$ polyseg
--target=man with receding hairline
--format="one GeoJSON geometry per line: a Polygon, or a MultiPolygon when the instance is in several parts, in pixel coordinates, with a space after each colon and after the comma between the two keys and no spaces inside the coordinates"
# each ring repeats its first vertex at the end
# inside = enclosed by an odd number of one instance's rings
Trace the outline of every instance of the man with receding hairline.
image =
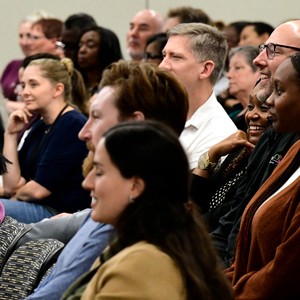
{"type": "Polygon", "coordinates": [[[142,60],[145,51],[146,43],[149,37],[153,35],[158,33],[162,33],[164,28],[164,20],[162,16],[157,12],[153,10],[142,10],[135,15],[131,21],[129,30],[127,32],[127,51],[133,61],[138,61],[142,60]]]}

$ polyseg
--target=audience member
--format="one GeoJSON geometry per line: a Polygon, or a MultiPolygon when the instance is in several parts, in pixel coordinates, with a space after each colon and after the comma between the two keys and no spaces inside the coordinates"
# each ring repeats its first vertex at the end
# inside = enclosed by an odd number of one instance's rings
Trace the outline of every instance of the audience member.
{"type": "MultiPolygon", "coordinates": [[[[223,68],[220,72],[218,79],[213,89],[215,93],[216,96],[222,96],[222,98],[228,98],[229,96],[228,90],[229,86],[229,81],[227,77],[226,77],[229,64],[228,53],[230,52],[231,48],[236,47],[238,46],[240,33],[242,29],[245,25],[249,23],[250,22],[239,21],[241,22],[235,22],[231,23],[223,28],[222,31],[225,34],[228,47],[228,49],[224,67],[223,68]]],[[[221,100],[218,97],[218,101],[222,104],[223,104],[221,100]]]]}
{"type": "MultiPolygon", "coordinates": [[[[6,109],[1,114],[3,120],[3,124],[6,125],[8,119],[8,115],[17,109],[23,107],[22,100],[18,95],[20,88],[18,72],[21,64],[22,60],[12,60],[6,67],[1,77],[1,82],[0,80],[3,95],[6,101],[5,105],[6,109]],[[8,113],[7,115],[6,110],[8,113]]],[[[42,18],[47,18],[51,16],[43,11],[38,11],[24,18],[21,22],[19,26],[19,45],[23,53],[26,57],[32,54],[31,43],[31,28],[33,23],[42,18]]]]}
{"type": "Polygon", "coordinates": [[[79,38],[82,32],[91,27],[97,26],[96,22],[93,17],[87,14],[83,13],[77,13],[79,14],[74,14],[68,17],[67,20],[63,23],[63,27],[61,35],[61,41],[64,46],[64,53],[65,57],[70,58],[75,64],[77,50],[78,48],[78,44],[79,38]]]}
{"type": "Polygon", "coordinates": [[[265,42],[269,37],[273,31],[274,29],[272,26],[264,22],[253,22],[244,27],[241,33],[240,32],[240,37],[239,46],[248,45],[250,45],[257,46],[265,42]]]}
{"type": "MultiPolygon", "coordinates": [[[[88,118],[88,102],[86,96],[86,92],[84,82],[82,77],[80,73],[74,68],[71,78],[72,92],[72,96],[70,101],[70,105],[77,109],[81,112],[88,118]]],[[[39,53],[26,57],[22,62],[19,71],[20,82],[21,81],[25,68],[29,65],[32,60],[47,58],[51,59],[60,60],[60,58],[56,55],[48,53],[39,53]]],[[[40,118],[40,114],[35,112],[28,123],[26,125],[18,134],[18,151],[20,150],[23,144],[25,139],[31,128],[40,118]]],[[[25,103],[22,100],[23,106],[21,107],[25,107],[25,103]]]]}
{"type": "Polygon", "coordinates": [[[212,25],[212,22],[209,16],[201,9],[185,6],[181,7],[179,7],[172,9],[169,10],[167,14],[167,20],[165,26],[165,32],[167,32],[171,29],[179,24],[184,23],[202,23],[210,25],[212,25]]]}
{"type": "Polygon", "coordinates": [[[87,92],[87,98],[90,98],[97,90],[101,79],[102,73],[106,67],[112,63],[122,59],[122,55],[118,38],[111,30],[100,27],[94,27],[83,31],[79,39],[78,50],[75,65],[82,75],[84,79],[87,92]]]}
{"type": "Polygon", "coordinates": [[[31,54],[42,53],[48,53],[55,54],[62,58],[64,56],[61,48],[57,46],[56,42],[60,40],[62,30],[63,22],[57,19],[50,18],[46,19],[41,19],[37,21],[32,25],[31,32],[31,54]]]}
{"type": "MultiPolygon", "coordinates": [[[[188,108],[187,94],[182,84],[170,73],[147,64],[137,64],[121,61],[115,63],[104,72],[101,84],[102,88],[98,96],[91,105],[89,119],[80,132],[79,137],[87,142],[88,147],[93,150],[106,130],[120,122],[132,120],[142,120],[147,119],[160,121],[171,127],[179,136],[184,127],[188,108]]],[[[93,262],[109,243],[110,234],[113,230],[112,226],[95,222],[89,217],[90,210],[86,210],[68,217],[64,217],[47,220],[31,225],[33,229],[20,240],[19,245],[42,237],[57,238],[66,244],[86,218],[87,218],[78,232],[65,248],[59,257],[55,267],[51,273],[28,299],[32,300],[45,299],[50,300],[59,299],[68,286],[91,267],[93,262]]]]}
{"type": "Polygon", "coordinates": [[[163,28],[164,24],[164,20],[162,16],[158,12],[151,10],[142,10],[135,15],[131,21],[129,30],[127,32],[127,51],[133,61],[139,61],[143,59],[144,53],[146,47],[146,43],[149,37],[155,34],[164,32],[163,28]]]}
{"type": "Polygon", "coordinates": [[[144,55],[144,61],[146,62],[153,63],[157,65],[159,65],[163,59],[162,51],[164,48],[167,42],[167,36],[165,33],[161,33],[152,36],[147,40],[146,47],[144,55]]]}
{"type": "Polygon", "coordinates": [[[213,87],[224,64],[227,48],[225,37],[221,32],[209,25],[198,23],[188,23],[186,24],[179,24],[168,32],[168,41],[163,51],[164,59],[160,65],[161,68],[164,68],[175,74],[182,82],[187,90],[189,98],[189,111],[185,128],[180,137],[180,140],[186,152],[189,159],[191,169],[195,168],[200,155],[208,151],[210,147],[227,137],[236,131],[236,127],[222,107],[217,101],[213,92],[213,87]]]}
{"type": "Polygon", "coordinates": [[[118,124],[105,133],[97,146],[94,159],[94,167],[83,182],[83,186],[91,191],[93,198],[91,217],[95,221],[111,224],[116,227],[117,237],[107,250],[97,259],[91,271],[81,278],[63,295],[62,299],[82,299],[119,298],[138,299],[233,299],[232,291],[223,275],[207,234],[205,228],[199,220],[195,207],[192,212],[188,208],[188,189],[189,165],[183,149],[173,131],[161,124],[146,121],[118,124]]]}
{"type": "Polygon", "coordinates": [[[219,223],[219,219],[228,212],[235,194],[238,187],[238,183],[242,180],[245,174],[250,154],[259,139],[269,126],[267,119],[269,115],[269,107],[257,99],[257,93],[259,90],[259,83],[253,90],[249,98],[249,102],[247,111],[245,115],[245,121],[247,125],[247,134],[241,131],[239,131],[231,136],[210,148],[207,153],[209,160],[216,165],[212,168],[207,168],[204,157],[198,161],[198,167],[194,169],[193,173],[191,189],[191,195],[193,199],[201,209],[203,216],[211,231],[217,228],[219,223]],[[220,167],[218,162],[224,155],[228,155],[220,167]]]}
{"type": "Polygon", "coordinates": [[[245,120],[244,116],[248,108],[249,100],[249,96],[252,90],[256,83],[260,78],[259,69],[253,64],[253,60],[256,58],[259,53],[258,48],[250,45],[240,47],[232,48],[229,54],[229,67],[227,77],[229,80],[229,94],[237,99],[226,99],[224,105],[229,106],[226,110],[229,114],[229,115],[233,120],[238,129],[245,131],[247,130],[247,126],[244,120],[245,120]]]}
{"type": "MultiPolygon", "coordinates": [[[[272,173],[290,148],[299,138],[296,134],[280,134],[275,132],[273,128],[269,128],[261,137],[251,155],[244,178],[239,185],[230,210],[225,216],[220,219],[219,226],[212,234],[215,246],[225,265],[228,266],[232,258],[240,225],[241,217],[248,203],[257,191],[272,173]]],[[[286,22],[275,29],[268,40],[261,47],[261,52],[254,61],[255,65],[260,68],[261,74],[260,91],[256,94],[259,100],[264,102],[270,95],[273,88],[272,83],[272,79],[277,68],[287,57],[300,50],[296,46],[300,47],[300,21],[286,22]],[[275,52],[275,46],[280,50],[275,52]],[[283,46],[278,46],[277,43],[281,45],[283,46]]]]}
{"type": "MultiPolygon", "coordinates": [[[[293,145],[279,165],[262,187],[258,191],[249,203],[244,212],[237,241],[236,253],[233,257],[233,262],[230,268],[226,270],[226,274],[231,280],[235,293],[235,299],[298,299],[300,295],[300,289],[298,279],[300,265],[299,252],[299,243],[300,231],[299,227],[300,157],[299,152],[300,141],[293,145]]],[[[273,77],[274,86],[273,93],[266,102],[270,107],[270,118],[276,131],[284,134],[295,133],[299,136],[300,132],[299,120],[300,112],[299,102],[300,84],[300,53],[298,52],[284,61],[277,69],[273,77]]],[[[273,57],[273,53],[269,51],[269,56],[273,57]]]]}
{"type": "Polygon", "coordinates": [[[228,46],[228,53],[232,47],[237,47],[240,41],[240,35],[244,27],[252,23],[245,21],[238,21],[229,24],[222,30],[224,33],[225,34],[228,46]]]}
{"type": "MultiPolygon", "coordinates": [[[[60,58],[56,55],[48,53],[40,53],[32,55],[26,57],[21,63],[19,70],[19,80],[21,83],[25,68],[30,64],[30,62],[36,59],[47,58],[51,59],[60,60],[60,58]]],[[[40,114],[36,112],[34,112],[28,123],[26,125],[18,134],[18,141],[17,139],[18,145],[18,151],[20,150],[25,140],[25,139],[31,128],[40,118],[40,114]]],[[[27,106],[26,105],[22,98],[22,105],[20,108],[24,108],[27,106]]]]}
{"type": "Polygon", "coordinates": [[[70,59],[59,61],[52,59],[39,59],[31,62],[24,72],[22,79],[22,89],[21,94],[27,107],[11,114],[5,134],[5,140],[3,153],[13,164],[9,166],[9,172],[3,176],[4,193],[20,201],[1,200],[8,215],[23,223],[35,222],[54,215],[58,212],[72,212],[89,207],[90,198],[87,192],[82,189],[81,184],[82,179],[81,166],[83,160],[87,153],[84,143],[78,140],[77,135],[86,120],[84,116],[69,105],[71,97],[71,75],[73,71],[73,65],[70,59]],[[32,112],[37,112],[43,117],[34,126],[27,137],[23,146],[18,154],[17,150],[17,135],[26,125],[32,116],[32,112]]]}

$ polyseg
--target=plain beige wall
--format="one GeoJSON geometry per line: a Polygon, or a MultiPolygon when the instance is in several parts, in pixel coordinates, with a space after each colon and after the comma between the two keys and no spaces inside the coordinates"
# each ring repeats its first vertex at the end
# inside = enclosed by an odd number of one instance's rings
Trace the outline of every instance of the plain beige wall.
{"type": "Polygon", "coordinates": [[[275,26],[288,19],[295,18],[300,18],[300,0],[280,1],[276,0],[272,1],[268,0],[210,0],[208,1],[198,0],[105,0],[6,0],[0,0],[0,18],[1,22],[0,31],[1,46],[0,67],[0,73],[9,61],[23,57],[18,45],[18,26],[23,17],[38,9],[42,9],[47,11],[63,21],[70,15],[79,12],[85,12],[92,15],[96,20],[98,25],[109,28],[117,34],[121,43],[123,54],[126,59],[128,58],[125,45],[126,35],[130,20],[135,13],[143,9],[148,5],[150,9],[155,9],[165,16],[169,8],[186,5],[201,8],[214,20],[222,20],[226,23],[240,20],[261,21],[265,21],[275,26]]]}

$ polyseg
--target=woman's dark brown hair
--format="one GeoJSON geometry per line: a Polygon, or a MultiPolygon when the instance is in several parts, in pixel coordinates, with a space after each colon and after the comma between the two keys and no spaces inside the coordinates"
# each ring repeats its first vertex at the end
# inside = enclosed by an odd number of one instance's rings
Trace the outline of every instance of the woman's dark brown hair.
{"type": "Polygon", "coordinates": [[[145,182],[145,188],[141,195],[123,211],[116,225],[120,243],[124,248],[141,241],[146,241],[156,246],[171,257],[180,269],[186,288],[187,295],[189,300],[214,300],[233,299],[231,288],[229,283],[222,273],[220,265],[207,232],[201,221],[196,209],[192,210],[188,209],[188,190],[189,168],[187,157],[174,132],[161,123],[145,121],[122,122],[109,130],[103,135],[106,150],[112,162],[119,170],[123,177],[130,178],[137,176],[145,182]]]}

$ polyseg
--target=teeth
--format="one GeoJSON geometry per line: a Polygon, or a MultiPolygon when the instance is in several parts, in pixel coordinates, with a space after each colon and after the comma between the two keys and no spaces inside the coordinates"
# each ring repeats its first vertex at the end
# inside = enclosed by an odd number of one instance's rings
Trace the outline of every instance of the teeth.
{"type": "Polygon", "coordinates": [[[265,127],[257,126],[249,126],[250,130],[263,130],[264,128],[265,127]]]}
{"type": "Polygon", "coordinates": [[[97,200],[94,198],[92,198],[91,203],[95,203],[97,200]]]}
{"type": "Polygon", "coordinates": [[[261,74],[261,79],[265,79],[269,78],[269,76],[264,74],[261,74]]]}

